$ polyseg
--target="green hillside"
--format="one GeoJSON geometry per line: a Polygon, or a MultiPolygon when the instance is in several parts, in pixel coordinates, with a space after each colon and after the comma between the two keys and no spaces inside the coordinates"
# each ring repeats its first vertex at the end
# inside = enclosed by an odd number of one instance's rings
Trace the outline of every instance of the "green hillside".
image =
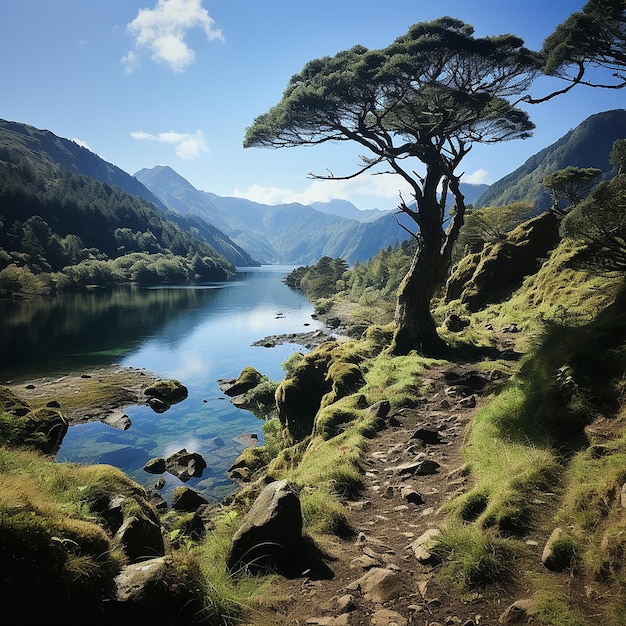
{"type": "Polygon", "coordinates": [[[537,214],[549,208],[552,202],[550,195],[542,185],[543,177],[555,171],[570,166],[584,168],[593,167],[601,170],[603,180],[615,174],[615,170],[608,160],[608,156],[615,139],[626,138],[626,110],[618,109],[592,115],[556,142],[534,155],[521,166],[506,176],[491,185],[475,202],[475,207],[502,206],[519,201],[535,203],[537,214]]]}
{"type": "Polygon", "coordinates": [[[43,293],[84,287],[89,284],[104,285],[134,282],[146,284],[166,282],[187,282],[191,280],[223,280],[233,275],[234,267],[202,238],[190,232],[190,223],[185,229],[170,220],[153,204],[145,199],[130,195],[120,188],[68,170],[64,168],[4,147],[0,151],[0,288],[5,292],[43,293]]]}

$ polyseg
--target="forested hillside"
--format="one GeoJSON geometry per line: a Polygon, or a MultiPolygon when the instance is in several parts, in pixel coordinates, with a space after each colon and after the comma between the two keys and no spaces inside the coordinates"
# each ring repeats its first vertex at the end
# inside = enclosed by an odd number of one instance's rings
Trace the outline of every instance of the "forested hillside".
{"type": "MultiPolygon", "coordinates": [[[[145,199],[164,212],[169,213],[166,205],[134,177],[71,140],[57,136],[48,130],[42,130],[26,124],[0,120],[0,150],[14,160],[30,162],[52,166],[60,166],[71,173],[82,174],[101,182],[120,188],[130,195],[145,199]]],[[[235,265],[252,265],[256,264],[249,254],[232,241],[229,237],[214,226],[197,218],[193,220],[178,220],[179,225],[184,231],[194,227],[200,236],[204,239],[231,263],[235,265]]],[[[169,214],[167,219],[176,219],[177,216],[169,214]]]]}
{"type": "Polygon", "coordinates": [[[535,203],[537,214],[551,206],[552,201],[547,189],[543,185],[543,179],[546,175],[569,166],[584,168],[593,167],[601,170],[603,180],[617,173],[615,169],[609,162],[608,156],[614,141],[626,137],[626,110],[618,109],[592,115],[557,141],[534,155],[521,166],[489,187],[475,202],[475,207],[501,206],[520,201],[535,203]]]}
{"type": "Polygon", "coordinates": [[[89,284],[115,284],[133,281],[140,283],[181,282],[192,280],[224,280],[233,274],[235,268],[197,234],[191,232],[192,224],[181,221],[184,228],[167,219],[160,209],[145,199],[129,195],[122,189],[78,173],[73,173],[59,166],[13,154],[5,148],[0,153],[0,287],[5,291],[45,292],[83,287],[89,284]]]}

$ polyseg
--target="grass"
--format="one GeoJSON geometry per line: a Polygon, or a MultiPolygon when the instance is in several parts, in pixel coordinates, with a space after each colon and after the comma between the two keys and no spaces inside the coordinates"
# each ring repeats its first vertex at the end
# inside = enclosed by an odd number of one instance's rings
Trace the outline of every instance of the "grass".
{"type": "Polygon", "coordinates": [[[520,555],[520,546],[510,540],[505,539],[492,532],[485,533],[476,527],[457,524],[452,524],[444,527],[432,552],[442,563],[439,575],[461,589],[473,589],[496,583],[505,585],[511,578],[515,569],[515,561],[520,555]]]}

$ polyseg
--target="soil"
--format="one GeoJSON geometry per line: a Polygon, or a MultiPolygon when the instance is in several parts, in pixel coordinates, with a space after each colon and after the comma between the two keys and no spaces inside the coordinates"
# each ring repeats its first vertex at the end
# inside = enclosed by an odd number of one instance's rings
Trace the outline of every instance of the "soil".
{"type": "Polygon", "coordinates": [[[290,579],[278,576],[256,607],[249,623],[257,626],[314,624],[387,625],[397,624],[448,625],[496,624],[506,607],[519,598],[517,589],[496,586],[476,594],[461,593],[438,582],[434,575],[439,565],[420,564],[411,546],[423,533],[440,525],[445,517],[440,508],[452,497],[471,487],[461,454],[462,445],[473,416],[482,403],[480,392],[468,394],[467,388],[452,384],[450,379],[472,375],[472,364],[453,364],[431,371],[431,381],[423,381],[433,390],[428,399],[415,409],[403,409],[385,418],[386,425],[373,440],[363,461],[364,487],[359,499],[349,505],[348,523],[353,532],[321,548],[325,554],[328,575],[318,577],[311,575],[290,579]],[[388,569],[389,598],[372,598],[358,581],[369,571],[375,573],[388,569]],[[423,457],[439,464],[434,473],[426,475],[411,474],[405,467],[423,457]],[[426,443],[414,436],[419,428],[439,433],[438,442],[426,443]],[[421,495],[422,502],[406,501],[407,487],[421,495]]]}

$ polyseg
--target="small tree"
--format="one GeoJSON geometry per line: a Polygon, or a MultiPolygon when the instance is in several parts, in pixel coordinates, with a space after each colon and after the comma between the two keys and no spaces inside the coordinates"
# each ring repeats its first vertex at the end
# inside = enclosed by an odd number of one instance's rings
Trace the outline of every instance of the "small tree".
{"type": "Polygon", "coordinates": [[[623,174],[626,168],[626,139],[618,139],[613,144],[609,157],[609,162],[614,166],[618,168],[617,176],[618,176],[623,174]]]}
{"type": "Polygon", "coordinates": [[[559,205],[559,201],[564,199],[568,201],[570,205],[570,209],[578,204],[583,197],[588,193],[595,180],[601,175],[601,170],[596,168],[581,168],[570,166],[554,172],[544,177],[543,182],[544,186],[549,189],[553,200],[553,210],[559,213],[565,212],[559,205]]]}
{"type": "Polygon", "coordinates": [[[564,218],[561,225],[561,232],[563,236],[578,240],[585,244],[585,248],[576,258],[577,263],[586,268],[596,270],[626,272],[626,177],[619,176],[597,186],[595,190],[564,218]]]}
{"type": "MultiPolygon", "coordinates": [[[[379,164],[401,177],[411,188],[414,203],[401,200],[397,211],[411,218],[412,228],[404,226],[418,242],[417,251],[398,292],[393,352],[400,355],[414,349],[434,354],[444,347],[431,314],[431,300],[447,278],[452,251],[465,215],[465,201],[460,189],[461,174],[456,170],[475,142],[489,143],[528,137],[534,126],[526,114],[507,100],[522,95],[538,71],[537,57],[523,47],[523,41],[512,35],[474,39],[472,26],[446,16],[436,21],[416,24],[388,47],[371,51],[360,45],[332,56],[310,61],[299,74],[292,77],[279,104],[257,118],[247,132],[243,146],[288,147],[320,144],[335,141],[353,141],[367,151],[358,170],[340,178],[350,179],[369,171],[379,173],[379,164]],[[445,212],[448,193],[453,195],[455,208],[450,219],[445,212]]],[[[336,178],[333,174],[316,178],[336,178]]]]}

